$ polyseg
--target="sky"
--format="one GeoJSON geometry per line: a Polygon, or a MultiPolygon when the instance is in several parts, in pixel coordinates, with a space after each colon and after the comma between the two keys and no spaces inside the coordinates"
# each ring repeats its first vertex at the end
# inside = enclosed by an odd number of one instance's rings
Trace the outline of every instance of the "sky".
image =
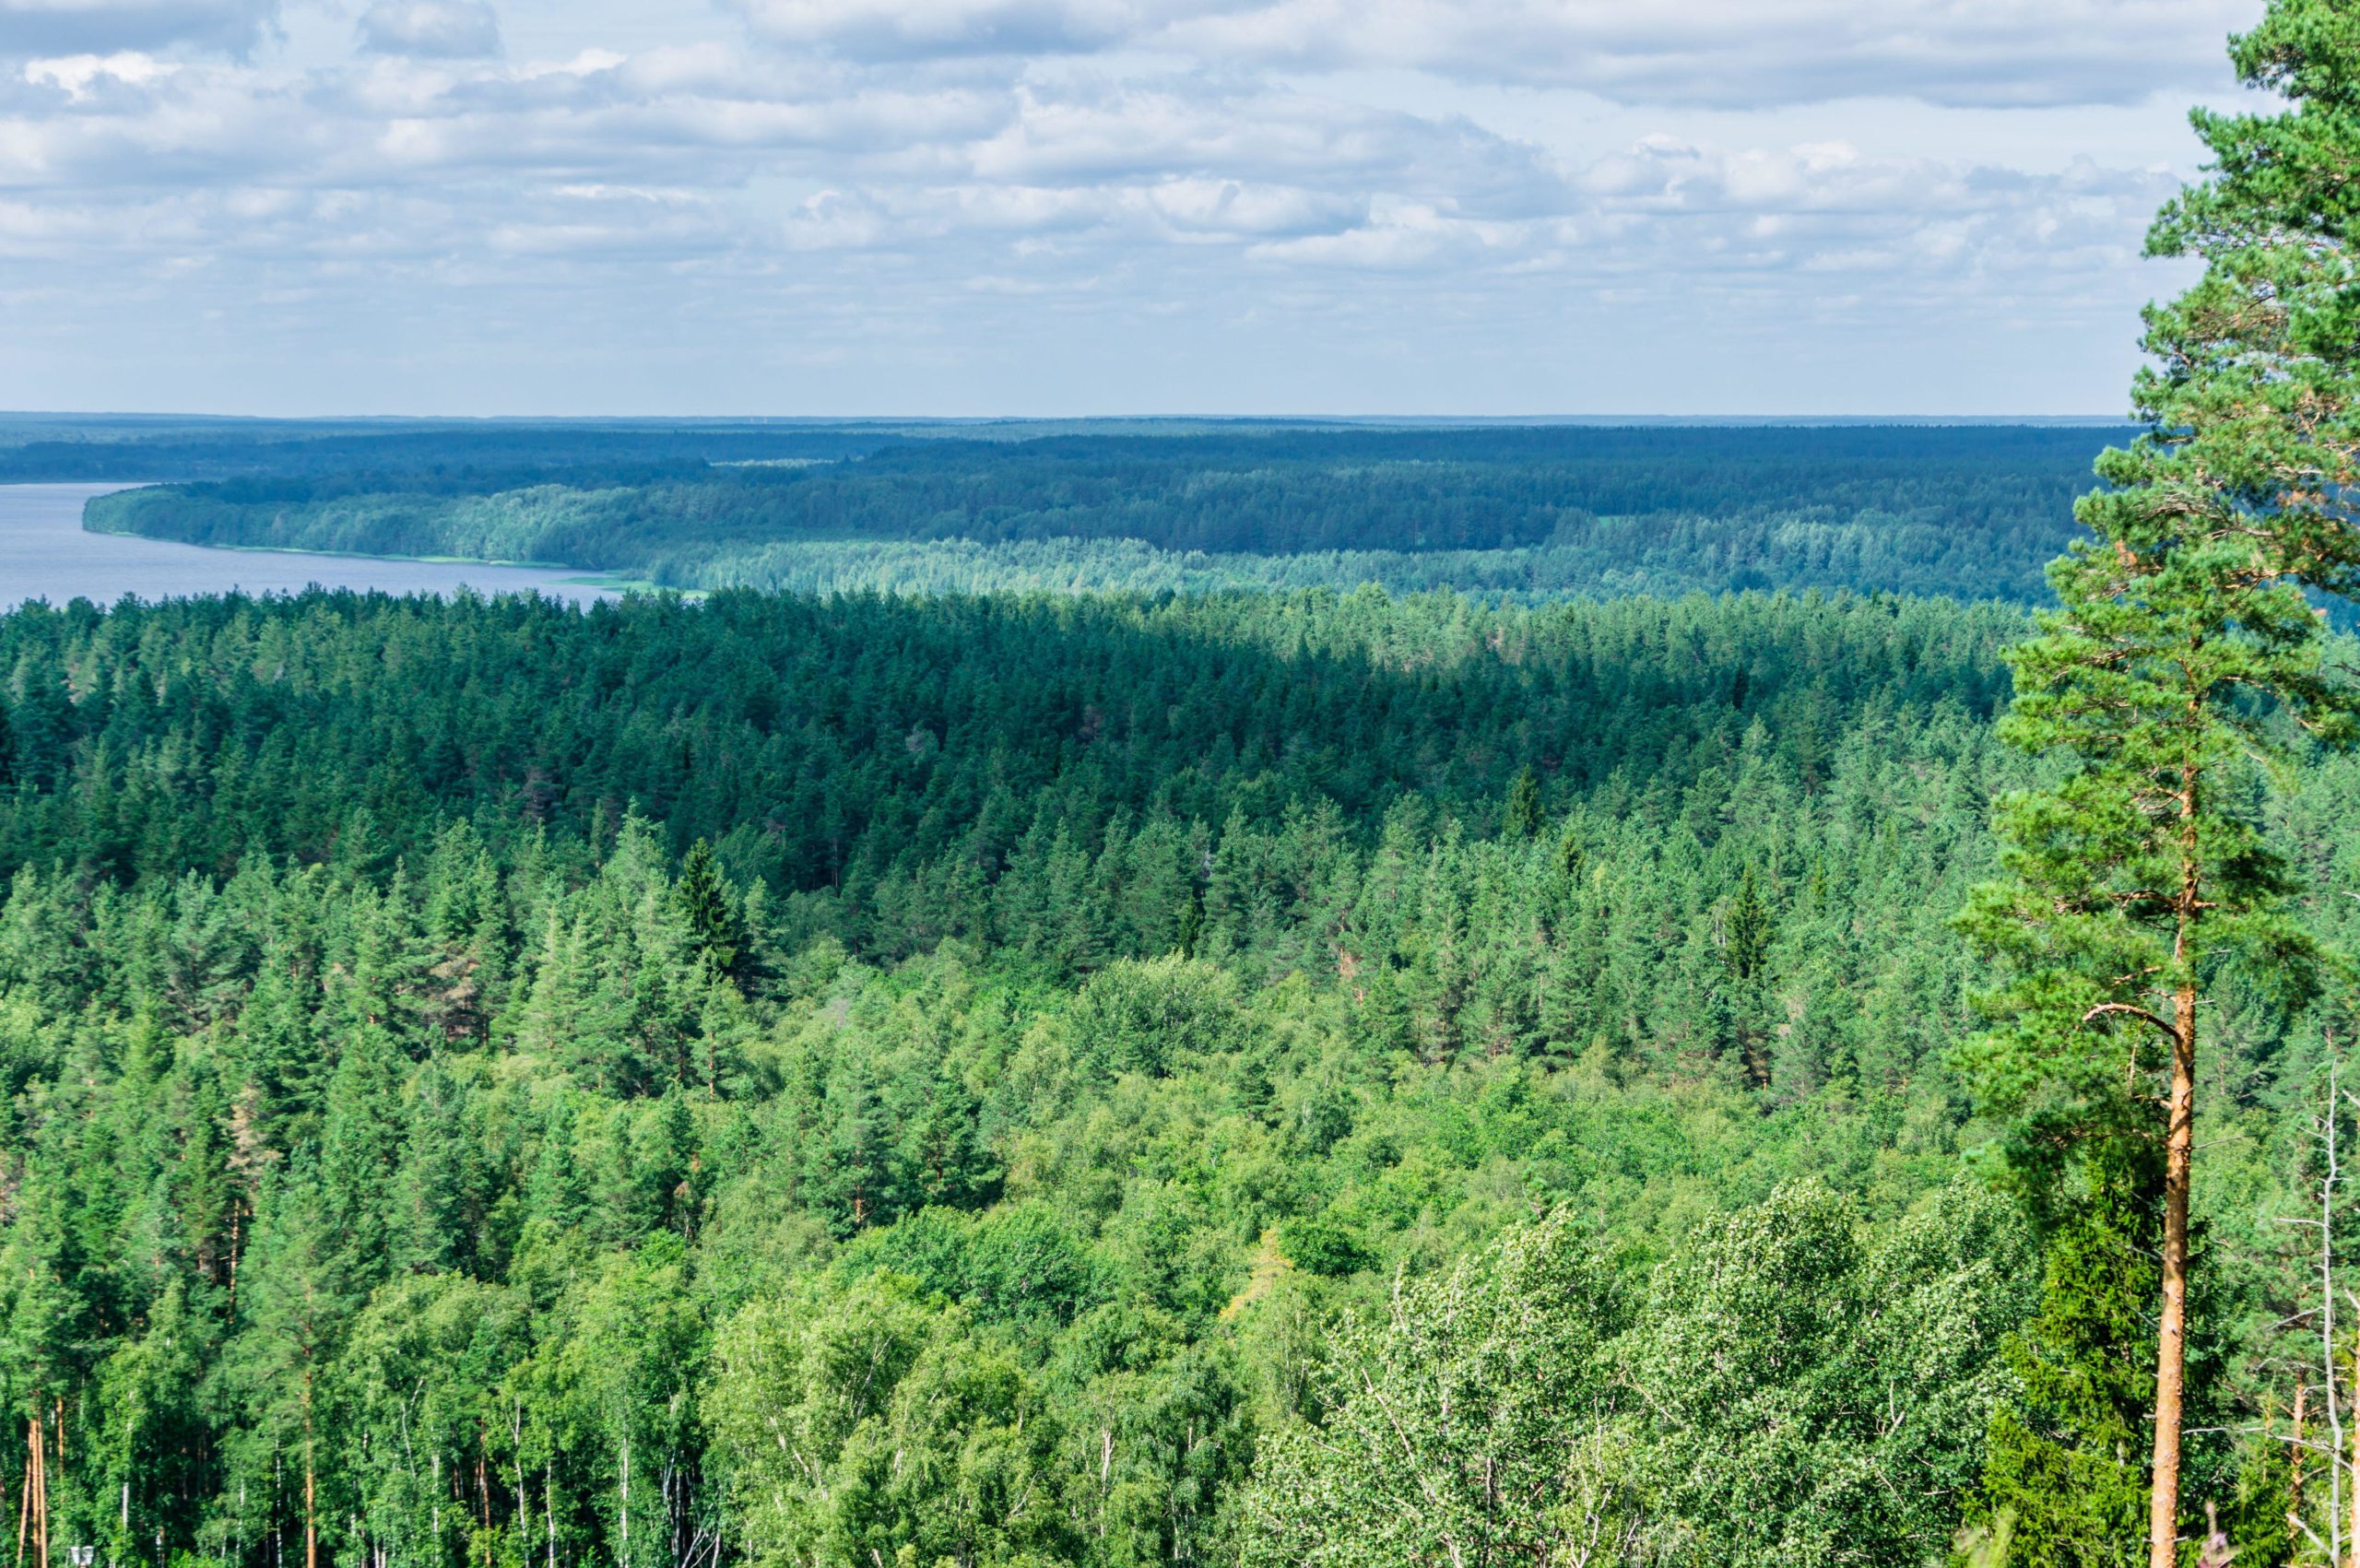
{"type": "Polygon", "coordinates": [[[2242,103],[2223,48],[2260,0],[0,0],[0,407],[237,413],[949,415],[2115,415],[2125,409],[2142,301],[2185,286],[2188,265],[2140,255],[2154,208],[2202,164],[2187,109],[2242,103]]]}

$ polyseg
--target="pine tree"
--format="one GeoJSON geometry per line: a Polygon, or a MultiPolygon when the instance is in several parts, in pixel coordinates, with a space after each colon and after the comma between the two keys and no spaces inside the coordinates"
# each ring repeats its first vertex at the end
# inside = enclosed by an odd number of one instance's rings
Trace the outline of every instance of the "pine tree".
{"type": "Polygon", "coordinates": [[[346,1280],[362,1290],[382,1279],[389,1262],[395,1186],[399,1169],[405,1109],[400,1096],[400,1059],[396,1046],[382,1028],[363,1026],[348,1039],[328,1090],[318,1149],[319,1196],[331,1223],[346,1280]]]}
{"type": "Polygon", "coordinates": [[[1562,878],[1569,887],[1578,881],[1585,868],[1587,858],[1586,849],[1577,822],[1569,821],[1560,840],[1556,858],[1556,866],[1562,878]]]}
{"type": "Polygon", "coordinates": [[[1195,957],[1204,931],[1205,913],[1201,893],[1192,888],[1181,908],[1174,945],[1176,950],[1186,957],[1195,957]]]}
{"type": "Polygon", "coordinates": [[[651,1190],[661,1225],[693,1240],[699,1206],[696,1179],[701,1162],[695,1122],[685,1093],[676,1085],[658,1101],[654,1117],[642,1126],[637,1138],[636,1161],[640,1175],[651,1190]]]}
{"type": "Polygon", "coordinates": [[[1972,1053],[1988,1109],[2021,1118],[2013,1152],[2040,1179],[2055,1179],[2076,1148],[2157,1140],[2163,1147],[2158,1327],[2148,1528],[2151,1568],[2177,1562],[2188,1309],[2189,1219],[2200,1017],[2224,961],[2242,950],[2297,994],[2317,967],[2307,939],[2283,913],[2293,880],[2238,800],[2237,778],[2281,738],[2272,711],[2324,740],[2351,737],[2354,701],[2327,670],[2308,589],[2347,595],[2360,584],[2360,534],[2349,499],[2360,478],[2360,298],[2351,245],[2360,240],[2360,196],[2347,172],[2360,151],[2360,26],[2341,0],[2275,0],[2260,25],[2231,45],[2242,79],[2293,104],[2285,113],[2192,117],[2217,159],[2212,178],[2167,204],[2149,236],[2151,253],[2202,257],[2206,274],[2177,302],[2150,308],[2135,405],[2148,432],[2097,464],[2107,488],[2084,497],[2076,514],[2090,531],[2049,572],[2060,604],[2012,654],[2018,693],[2002,735],[2019,748],[2062,754],[2071,772],[2057,788],[2004,801],[2000,817],[2009,883],[1978,891],[1966,923],[2015,973],[1993,1000],[2000,1022],[1972,1053]]]}
{"type": "Polygon", "coordinates": [[[873,1066],[865,1059],[856,1059],[838,1069],[829,1087],[827,1111],[830,1120],[825,1144],[816,1150],[820,1162],[817,1185],[827,1221],[841,1238],[891,1221],[902,1208],[902,1173],[898,1163],[893,1116],[881,1093],[873,1066]]]}
{"type": "Polygon", "coordinates": [[[1726,999],[1728,1037],[1736,1044],[1750,1083],[1756,1088],[1767,1088],[1771,1076],[1767,1036],[1758,1022],[1762,1009],[1762,982],[1766,964],[1772,924],[1769,909],[1761,895],[1753,869],[1750,864],[1743,870],[1738,890],[1730,898],[1724,925],[1723,962],[1727,972],[1726,991],[1716,991],[1726,999]]]}

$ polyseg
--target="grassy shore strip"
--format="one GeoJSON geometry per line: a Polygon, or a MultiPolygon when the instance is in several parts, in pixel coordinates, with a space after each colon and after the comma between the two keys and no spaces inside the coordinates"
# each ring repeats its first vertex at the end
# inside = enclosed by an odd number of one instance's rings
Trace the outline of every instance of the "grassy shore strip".
{"type": "Polygon", "coordinates": [[[672,590],[652,581],[596,572],[581,573],[572,563],[553,560],[490,560],[457,555],[416,555],[353,550],[333,550],[278,545],[195,544],[183,540],[161,539],[133,530],[94,526],[86,514],[82,526],[84,532],[157,542],[188,544],[189,548],[227,552],[308,556],[341,560],[390,561],[456,566],[479,566],[558,572],[576,572],[558,579],[560,585],[591,587],[616,594],[677,592],[690,599],[702,597],[702,590],[672,590]]]}

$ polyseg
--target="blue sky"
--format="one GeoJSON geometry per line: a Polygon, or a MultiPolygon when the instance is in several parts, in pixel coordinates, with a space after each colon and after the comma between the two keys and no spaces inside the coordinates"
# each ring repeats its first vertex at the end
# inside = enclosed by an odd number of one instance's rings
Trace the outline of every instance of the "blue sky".
{"type": "Polygon", "coordinates": [[[2141,303],[2187,275],[2138,255],[2146,218],[2200,162],[2187,106],[2236,101],[2221,47],[2260,0],[0,0],[0,407],[241,412],[946,414],[2118,413],[2123,407],[2141,303]]]}

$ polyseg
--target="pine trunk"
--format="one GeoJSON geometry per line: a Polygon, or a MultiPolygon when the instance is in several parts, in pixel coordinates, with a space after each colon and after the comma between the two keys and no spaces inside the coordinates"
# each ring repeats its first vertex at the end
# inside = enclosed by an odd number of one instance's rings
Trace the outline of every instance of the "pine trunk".
{"type": "Polygon", "coordinates": [[[2193,1069],[2197,995],[2192,978],[2182,981],[2176,996],[2165,1173],[2165,1225],[2161,1264],[2162,1286],[2150,1510],[2150,1568],[2177,1568],[2185,1362],[2189,1214],[2192,1149],[2193,1069]]]}
{"type": "Polygon", "coordinates": [[[19,1528],[17,1557],[18,1568],[21,1568],[25,1559],[33,1504],[33,1482],[38,1465],[38,1438],[32,1438],[29,1443],[27,1464],[24,1475],[19,1514],[19,1528]]]}
{"type": "Polygon", "coordinates": [[[314,1454],[314,1438],[313,1423],[313,1383],[311,1368],[307,1364],[303,1376],[304,1502],[304,1533],[305,1568],[318,1568],[314,1454]]]}

